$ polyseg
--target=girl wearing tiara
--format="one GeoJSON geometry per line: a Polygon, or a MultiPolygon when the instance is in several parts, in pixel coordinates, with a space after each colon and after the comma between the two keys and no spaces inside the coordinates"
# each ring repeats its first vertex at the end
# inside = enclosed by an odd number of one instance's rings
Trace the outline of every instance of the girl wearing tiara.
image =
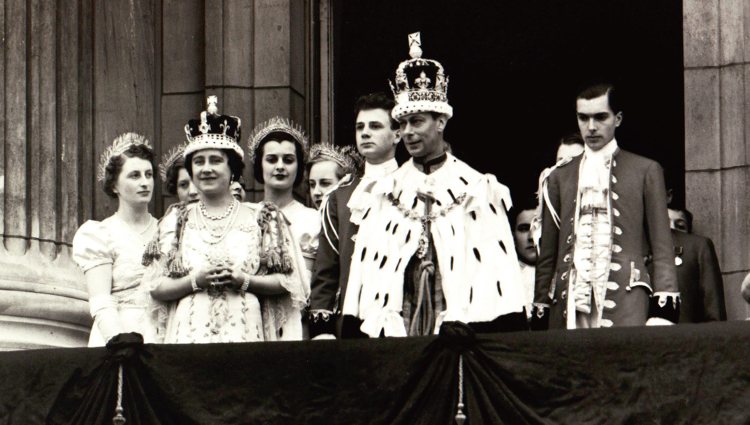
{"type": "Polygon", "coordinates": [[[318,235],[320,231],[320,216],[316,210],[305,206],[293,198],[293,188],[303,181],[308,147],[308,140],[301,128],[288,119],[275,117],[255,127],[249,139],[248,146],[253,165],[254,177],[260,183],[264,184],[264,201],[275,204],[289,221],[292,234],[299,245],[305,260],[308,271],[312,272],[318,245],[318,235]]]}
{"type": "Polygon", "coordinates": [[[153,175],[153,151],[148,141],[143,136],[133,133],[126,133],[116,138],[112,146],[102,153],[97,180],[103,183],[104,193],[118,201],[117,211],[111,216],[101,221],[89,220],[78,229],[73,241],[73,258],[85,275],[89,296],[90,311],[94,321],[89,340],[89,346],[104,346],[109,339],[120,333],[135,332],[143,334],[145,342],[153,342],[153,334],[148,327],[145,313],[149,302],[148,294],[140,287],[145,268],[140,264],[144,249],[157,231],[157,223],[148,211],[148,205],[152,198],[154,184],[153,175]]]}
{"type": "Polygon", "coordinates": [[[351,181],[363,162],[353,146],[338,147],[327,143],[314,144],[311,150],[309,160],[307,164],[310,195],[316,208],[320,209],[327,196],[340,185],[351,181]]]}

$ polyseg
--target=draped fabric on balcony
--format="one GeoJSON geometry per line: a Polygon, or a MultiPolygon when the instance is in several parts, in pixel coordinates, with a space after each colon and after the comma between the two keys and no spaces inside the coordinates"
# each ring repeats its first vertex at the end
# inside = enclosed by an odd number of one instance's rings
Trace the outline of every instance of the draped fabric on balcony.
{"type": "Polygon", "coordinates": [[[483,335],[455,323],[441,329],[440,337],[202,345],[141,345],[137,335],[122,335],[108,348],[36,350],[0,353],[0,424],[111,424],[117,398],[117,365],[124,364],[123,407],[127,424],[452,424],[456,413],[459,355],[463,358],[463,391],[467,424],[613,424],[658,423],[663,424],[750,423],[750,411],[746,407],[750,394],[750,323],[732,322],[655,328],[626,328],[483,335]]]}

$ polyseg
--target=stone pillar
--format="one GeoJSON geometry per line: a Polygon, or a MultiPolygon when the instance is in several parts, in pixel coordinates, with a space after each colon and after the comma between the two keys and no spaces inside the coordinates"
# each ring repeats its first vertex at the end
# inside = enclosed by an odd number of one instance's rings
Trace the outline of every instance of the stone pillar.
{"type": "Polygon", "coordinates": [[[750,82],[750,47],[750,4],[745,0],[683,0],[685,110],[686,200],[687,207],[694,215],[694,229],[696,233],[710,237],[715,243],[724,277],[726,306],[729,319],[744,319],[750,312],[739,292],[740,283],[750,270],[750,220],[750,204],[747,191],[750,165],[750,82]]]}
{"type": "Polygon", "coordinates": [[[3,243],[0,247],[0,349],[31,348],[86,345],[90,325],[86,293],[81,274],[70,259],[70,243],[79,223],[79,176],[80,118],[85,112],[80,109],[79,63],[78,2],[67,0],[57,3],[40,0],[7,0],[2,2],[0,20],[3,24],[2,50],[5,54],[0,64],[5,77],[0,94],[0,132],[3,136],[0,157],[1,198],[0,209],[3,243]]]}
{"type": "Polygon", "coordinates": [[[117,203],[105,196],[95,177],[99,155],[118,134],[127,131],[141,132],[152,140],[155,133],[156,75],[154,28],[155,1],[118,1],[95,3],[79,0],[2,0],[0,7],[3,58],[0,62],[3,76],[0,131],[3,136],[0,163],[2,182],[0,210],[3,240],[0,250],[0,349],[31,348],[86,345],[91,324],[84,277],[71,259],[71,243],[79,224],[88,219],[100,220],[114,213],[117,203]]]}

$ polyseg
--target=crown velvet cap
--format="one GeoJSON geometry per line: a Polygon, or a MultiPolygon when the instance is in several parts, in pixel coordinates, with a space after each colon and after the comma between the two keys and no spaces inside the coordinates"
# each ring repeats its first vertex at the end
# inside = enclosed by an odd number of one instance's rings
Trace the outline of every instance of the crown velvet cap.
{"type": "Polygon", "coordinates": [[[207,107],[206,111],[201,112],[199,119],[193,119],[189,120],[185,127],[185,131],[188,143],[182,155],[186,156],[197,151],[207,149],[227,149],[232,150],[238,154],[244,160],[244,152],[242,147],[237,143],[241,136],[241,122],[240,117],[224,115],[219,115],[217,106],[218,100],[216,96],[209,96],[207,99],[207,107]]]}
{"type": "Polygon", "coordinates": [[[395,82],[390,82],[396,104],[390,115],[395,119],[414,113],[429,112],[434,112],[446,115],[449,119],[453,114],[453,110],[448,102],[447,91],[449,78],[445,74],[442,65],[437,61],[430,59],[422,59],[422,54],[420,32],[409,34],[410,58],[400,64],[396,71],[395,82]]]}

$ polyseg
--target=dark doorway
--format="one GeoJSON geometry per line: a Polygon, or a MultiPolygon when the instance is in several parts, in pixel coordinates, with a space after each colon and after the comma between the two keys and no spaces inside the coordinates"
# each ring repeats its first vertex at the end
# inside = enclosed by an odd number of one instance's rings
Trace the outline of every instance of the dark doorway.
{"type": "Polygon", "coordinates": [[[623,148],[659,161],[665,169],[668,184],[675,189],[675,203],[682,206],[684,200],[684,146],[682,16],[681,2],[672,0],[526,0],[519,2],[488,0],[461,2],[450,0],[388,0],[372,1],[334,0],[334,68],[335,134],[338,145],[354,143],[352,106],[359,95],[376,91],[390,92],[388,82],[399,63],[408,58],[407,33],[421,31],[423,57],[441,61],[450,79],[448,96],[455,112],[446,129],[446,140],[451,143],[455,154],[478,170],[495,174],[501,182],[509,186],[515,200],[533,196],[540,171],[553,163],[557,142],[561,136],[577,130],[575,115],[575,95],[580,86],[591,80],[607,80],[615,83],[623,99],[624,121],[617,134],[618,143],[623,148]]]}

